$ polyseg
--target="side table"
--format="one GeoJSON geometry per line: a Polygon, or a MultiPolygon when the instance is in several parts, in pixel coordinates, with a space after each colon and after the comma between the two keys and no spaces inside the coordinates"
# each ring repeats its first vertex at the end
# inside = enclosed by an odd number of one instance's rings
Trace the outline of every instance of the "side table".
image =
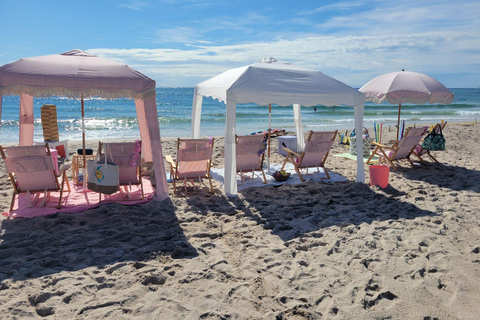
{"type": "MultiPolygon", "coordinates": [[[[72,158],[72,166],[71,164],[72,170],[72,176],[73,182],[77,185],[78,185],[83,182],[78,182],[78,177],[80,172],[83,167],[83,155],[74,154],[72,158]]],[[[95,155],[85,155],[86,161],[95,159],[95,155]]],[[[84,175],[84,179],[87,179],[86,175],[85,177],[84,175]]]]}

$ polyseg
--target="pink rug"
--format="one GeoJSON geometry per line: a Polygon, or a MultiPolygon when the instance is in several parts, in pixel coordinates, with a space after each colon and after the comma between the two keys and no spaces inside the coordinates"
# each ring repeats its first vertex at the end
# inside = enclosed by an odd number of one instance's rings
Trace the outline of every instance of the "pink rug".
{"type": "Polygon", "coordinates": [[[70,194],[66,188],[63,194],[61,210],[56,208],[60,194],[59,192],[50,192],[45,206],[40,207],[44,194],[41,192],[36,200],[34,194],[29,195],[25,193],[21,194],[16,198],[12,213],[4,212],[3,215],[15,218],[21,217],[26,218],[31,218],[37,216],[41,216],[54,214],[58,212],[64,212],[69,213],[82,212],[92,208],[98,207],[100,204],[116,202],[126,205],[132,205],[149,202],[153,198],[155,190],[151,184],[150,180],[143,178],[144,195],[144,199],[141,199],[141,193],[140,188],[136,186],[132,186],[130,192],[130,200],[128,200],[128,186],[124,186],[120,187],[120,191],[111,195],[102,195],[102,200],[99,204],[99,194],[89,190],[83,190],[83,186],[77,186],[70,182],[71,191],[70,194]],[[31,207],[32,201],[35,205],[31,207]]]}

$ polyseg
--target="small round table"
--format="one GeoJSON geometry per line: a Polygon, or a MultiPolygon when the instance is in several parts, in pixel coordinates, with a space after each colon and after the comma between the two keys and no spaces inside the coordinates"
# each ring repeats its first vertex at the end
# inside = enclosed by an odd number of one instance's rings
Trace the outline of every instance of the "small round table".
{"type": "MultiPolygon", "coordinates": [[[[73,182],[77,185],[78,185],[83,182],[79,182],[78,179],[79,173],[81,168],[83,168],[83,155],[75,154],[74,154],[72,158],[72,166],[71,164],[72,170],[72,176],[73,182]]],[[[85,155],[86,161],[95,159],[95,155],[85,155]]],[[[86,171],[83,179],[87,179],[86,175],[86,171]]]]}

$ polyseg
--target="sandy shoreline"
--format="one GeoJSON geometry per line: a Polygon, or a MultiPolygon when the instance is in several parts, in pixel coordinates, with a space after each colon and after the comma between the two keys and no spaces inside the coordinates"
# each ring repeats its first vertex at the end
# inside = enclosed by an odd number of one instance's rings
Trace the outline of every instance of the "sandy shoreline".
{"type": "MultiPolygon", "coordinates": [[[[390,172],[390,184],[386,189],[355,183],[356,161],[332,156],[348,150],[336,142],[325,166],[349,181],[329,183],[308,181],[301,184],[245,189],[233,200],[225,197],[220,184],[215,182],[215,195],[200,191],[188,196],[173,196],[165,201],[127,207],[111,203],[82,213],[12,220],[0,218],[0,312],[5,319],[45,317],[51,319],[478,319],[478,299],[480,293],[480,126],[449,123],[444,131],[448,150],[434,153],[440,163],[414,167],[404,164],[398,172],[390,172]]],[[[1,162],[0,167],[0,208],[4,213],[8,208],[12,190],[1,162]]],[[[215,139],[214,167],[223,167],[223,137],[215,139]]],[[[164,154],[174,154],[176,139],[168,138],[163,141],[164,154]]],[[[272,162],[280,163],[283,158],[277,154],[277,139],[272,142],[272,162]]],[[[76,141],[69,146],[71,154],[82,142],[76,141]]],[[[96,150],[97,144],[90,140],[87,145],[96,150]]],[[[393,139],[393,129],[387,136],[393,139]]],[[[364,172],[368,180],[368,166],[364,172]]]]}

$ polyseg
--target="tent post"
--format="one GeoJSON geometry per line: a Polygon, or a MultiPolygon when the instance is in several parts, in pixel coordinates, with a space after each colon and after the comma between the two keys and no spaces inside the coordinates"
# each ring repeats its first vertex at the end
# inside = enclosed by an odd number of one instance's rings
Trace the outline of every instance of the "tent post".
{"type": "Polygon", "coordinates": [[[357,133],[356,137],[357,151],[357,172],[356,181],[359,182],[365,183],[365,176],[363,158],[363,120],[364,104],[363,99],[362,103],[358,103],[358,104],[354,106],[355,131],[357,133]]]}
{"type": "Polygon", "coordinates": [[[301,108],[300,104],[293,104],[294,116],[294,121],[296,130],[297,140],[297,152],[299,152],[303,151],[305,144],[304,138],[303,129],[301,118],[301,108]]]}
{"type": "Polygon", "coordinates": [[[19,146],[29,146],[33,145],[34,127],[33,101],[33,96],[23,93],[20,96],[19,122],[19,146]]]}
{"type": "Polygon", "coordinates": [[[233,196],[237,196],[236,162],[235,134],[236,132],[236,104],[235,100],[234,95],[227,91],[226,121],[225,128],[225,179],[224,184],[226,195],[230,197],[233,196]]]}
{"type": "Polygon", "coordinates": [[[201,116],[203,97],[202,95],[197,94],[197,90],[195,87],[194,100],[193,98],[191,122],[192,130],[191,135],[192,133],[192,138],[197,139],[200,137],[200,126],[201,116]]]}

